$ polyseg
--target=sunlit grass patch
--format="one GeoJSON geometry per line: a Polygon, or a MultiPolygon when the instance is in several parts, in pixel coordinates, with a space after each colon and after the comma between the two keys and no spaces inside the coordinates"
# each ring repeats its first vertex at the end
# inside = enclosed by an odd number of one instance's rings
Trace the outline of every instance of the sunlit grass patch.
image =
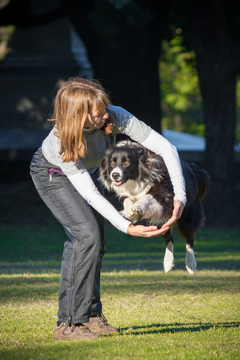
{"type": "Polygon", "coordinates": [[[239,294],[240,290],[239,271],[198,271],[193,277],[188,275],[185,271],[175,271],[168,275],[160,271],[146,271],[134,270],[106,272],[102,274],[102,299],[104,312],[110,323],[119,328],[119,333],[112,336],[106,336],[91,342],[72,343],[54,342],[52,338],[56,319],[59,278],[59,274],[53,273],[29,274],[15,274],[1,275],[0,341],[1,347],[0,353],[2,359],[58,359],[62,357],[84,359],[177,359],[236,359],[239,350],[240,320],[239,322],[240,302],[239,294]]]}

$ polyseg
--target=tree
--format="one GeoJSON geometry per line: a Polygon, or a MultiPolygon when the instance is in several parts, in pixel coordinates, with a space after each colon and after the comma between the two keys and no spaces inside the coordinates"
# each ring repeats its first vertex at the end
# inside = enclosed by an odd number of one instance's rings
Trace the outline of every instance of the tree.
{"type": "Polygon", "coordinates": [[[147,123],[156,130],[160,132],[160,121],[161,117],[160,104],[160,92],[158,72],[159,68],[160,46],[166,21],[170,8],[171,0],[167,2],[161,2],[154,0],[145,1],[107,0],[83,1],[79,2],[74,0],[65,1],[59,0],[86,46],[89,58],[93,66],[95,77],[104,80],[104,84],[110,92],[113,103],[122,106],[147,123]]]}
{"type": "Polygon", "coordinates": [[[239,71],[240,63],[240,41],[239,34],[231,27],[234,14],[239,14],[239,4],[235,1],[224,2],[220,0],[204,0],[196,2],[189,0],[185,0],[186,7],[189,18],[193,48],[196,53],[197,66],[203,103],[204,118],[206,129],[206,142],[205,165],[211,177],[211,187],[206,208],[207,222],[210,225],[230,226],[239,224],[239,212],[236,193],[235,182],[235,171],[234,148],[236,121],[236,76],[239,71]]]}
{"type": "Polygon", "coordinates": [[[60,6],[56,8],[56,2],[49,7],[54,9],[43,14],[35,16],[31,6],[31,0],[24,0],[20,2],[12,0],[0,11],[0,25],[13,24],[22,27],[30,27],[43,24],[64,15],[68,16],[86,46],[89,58],[94,70],[95,77],[102,80],[103,84],[110,92],[111,98],[114,104],[121,105],[159,131],[161,118],[160,104],[159,100],[160,96],[158,73],[158,64],[160,53],[160,44],[171,0],[166,3],[155,0],[78,0],[71,0],[67,1],[57,0],[60,6]],[[161,12],[158,11],[161,4],[161,12]],[[19,12],[23,16],[18,16],[19,12]]]}
{"type": "Polygon", "coordinates": [[[201,97],[197,70],[196,67],[196,56],[194,51],[188,49],[183,45],[184,39],[181,28],[173,29],[173,36],[170,41],[166,40],[162,40],[162,54],[160,64],[161,93],[162,103],[162,127],[179,131],[190,133],[204,137],[205,127],[202,121],[202,97],[201,97]]]}
{"type": "Polygon", "coordinates": [[[22,1],[15,0],[11,0],[11,1],[3,3],[3,7],[0,8],[0,26],[13,25],[25,28],[42,25],[57,19],[64,15],[62,8],[54,6],[54,9],[46,13],[41,14],[35,16],[32,12],[30,8],[31,0],[20,0],[22,1]]]}
{"type": "Polygon", "coordinates": [[[87,49],[89,58],[94,70],[95,77],[102,80],[104,85],[110,92],[113,103],[123,106],[157,130],[160,131],[161,112],[160,107],[160,94],[158,72],[158,64],[161,50],[160,46],[164,29],[172,1],[142,0],[72,0],[66,1],[58,0],[60,7],[53,6],[53,10],[36,17],[31,10],[31,0],[24,0],[20,2],[16,0],[12,0],[0,13],[0,25],[12,24],[22,27],[29,27],[44,24],[66,14],[74,25],[76,30],[82,39],[87,49]]]}

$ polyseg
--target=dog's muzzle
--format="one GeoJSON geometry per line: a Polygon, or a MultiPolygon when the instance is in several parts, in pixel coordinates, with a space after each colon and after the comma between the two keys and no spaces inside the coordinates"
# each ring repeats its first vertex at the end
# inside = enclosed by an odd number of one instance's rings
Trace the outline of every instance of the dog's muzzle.
{"type": "Polygon", "coordinates": [[[121,172],[115,171],[113,170],[110,175],[110,176],[112,180],[116,186],[119,186],[124,183],[123,174],[121,172]]]}

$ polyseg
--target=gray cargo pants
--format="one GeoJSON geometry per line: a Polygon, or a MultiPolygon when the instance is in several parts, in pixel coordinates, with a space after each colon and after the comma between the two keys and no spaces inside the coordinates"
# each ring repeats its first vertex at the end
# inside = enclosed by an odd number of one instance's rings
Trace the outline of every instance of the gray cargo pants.
{"type": "MultiPolygon", "coordinates": [[[[41,198],[49,208],[55,217],[62,225],[69,239],[64,244],[64,248],[61,265],[61,273],[59,293],[59,304],[58,317],[59,321],[71,324],[76,324],[88,321],[89,317],[96,315],[101,313],[102,307],[100,300],[100,275],[102,259],[105,252],[105,219],[90,206],[76,190],[66,176],[59,173],[54,173],[51,181],[48,171],[49,167],[59,169],[44,158],[41,148],[34,155],[30,167],[30,173],[36,188],[41,198]]],[[[98,180],[98,170],[92,176],[93,180],[101,193],[103,194],[103,189],[98,180]]]]}

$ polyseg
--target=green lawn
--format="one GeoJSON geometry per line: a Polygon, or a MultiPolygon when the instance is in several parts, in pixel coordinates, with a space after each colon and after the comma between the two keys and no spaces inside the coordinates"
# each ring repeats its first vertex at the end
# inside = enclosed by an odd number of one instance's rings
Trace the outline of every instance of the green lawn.
{"type": "Polygon", "coordinates": [[[174,232],[175,248],[175,266],[169,274],[163,272],[164,241],[159,238],[146,239],[134,238],[119,232],[108,224],[106,252],[103,263],[102,282],[102,298],[104,314],[111,324],[119,328],[119,333],[109,336],[104,336],[93,341],[71,342],[53,341],[53,333],[56,320],[61,252],[66,236],[58,224],[38,198],[30,185],[25,181],[15,192],[10,184],[4,187],[4,197],[1,193],[0,205],[3,210],[0,220],[1,245],[0,264],[0,359],[36,360],[73,359],[154,359],[158,360],[171,359],[240,359],[240,228],[214,230],[209,228],[201,229],[196,238],[195,251],[198,268],[194,275],[190,277],[185,268],[185,243],[174,232]],[[19,200],[27,194],[25,202],[19,200]]]}

